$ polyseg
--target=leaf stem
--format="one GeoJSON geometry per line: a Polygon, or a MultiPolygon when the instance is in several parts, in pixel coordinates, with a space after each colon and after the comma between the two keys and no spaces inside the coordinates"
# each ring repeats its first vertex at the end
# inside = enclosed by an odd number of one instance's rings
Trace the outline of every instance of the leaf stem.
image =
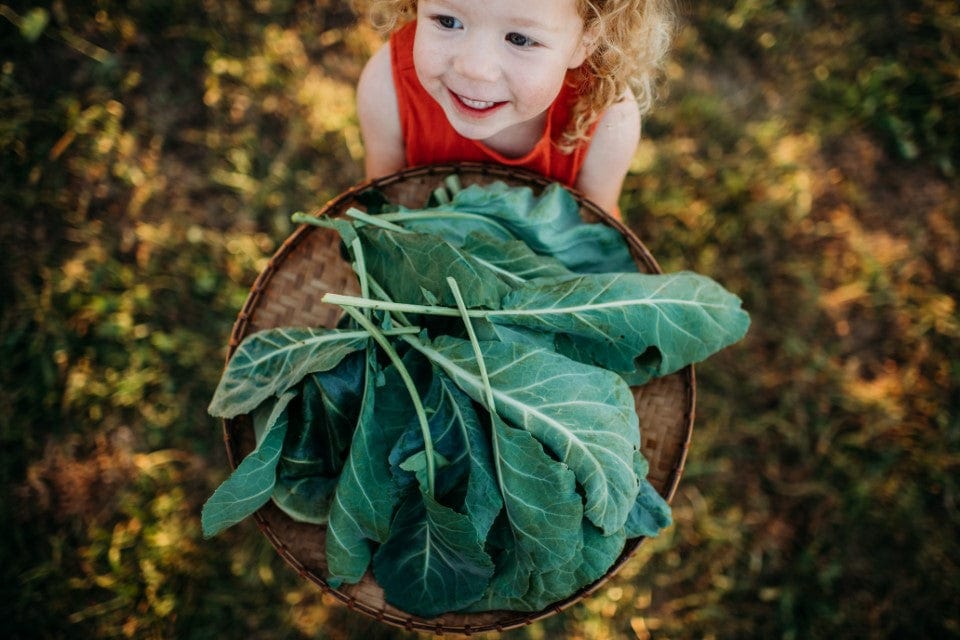
{"type": "MultiPolygon", "coordinates": [[[[454,317],[458,317],[460,313],[457,308],[394,302],[333,293],[326,293],[321,301],[346,307],[367,308],[392,312],[425,314],[454,317]]],[[[478,315],[477,310],[469,310],[471,317],[483,317],[482,313],[478,315]]]]}
{"type": "MultiPolygon", "coordinates": [[[[369,286],[368,275],[366,269],[364,253],[359,237],[354,237],[351,243],[352,251],[354,258],[354,269],[359,281],[361,292],[361,296],[365,298],[369,298],[369,286]]],[[[369,318],[371,309],[365,309],[365,315],[369,318]]]]}
{"type": "Polygon", "coordinates": [[[435,493],[435,470],[436,466],[433,443],[425,410],[413,380],[394,347],[386,338],[383,332],[361,313],[352,307],[344,307],[345,311],[359,324],[364,328],[383,350],[396,368],[409,394],[419,421],[424,443],[427,470],[428,492],[432,498],[435,493]]]}
{"type": "Polygon", "coordinates": [[[392,223],[387,219],[385,214],[376,215],[372,215],[354,207],[351,207],[345,211],[345,215],[358,221],[373,226],[401,233],[410,233],[410,231],[398,225],[392,223]]]}
{"type": "MultiPolygon", "coordinates": [[[[447,282],[450,287],[462,317],[474,354],[483,387],[486,407],[490,420],[490,439],[493,452],[494,469],[501,489],[504,485],[504,478],[500,445],[497,424],[496,406],[493,392],[483,354],[467,309],[457,283],[453,277],[448,277],[447,282]]],[[[511,517],[510,510],[505,501],[505,506],[508,518],[511,517]]]]}
{"type": "Polygon", "coordinates": [[[452,277],[448,277],[447,282],[457,303],[458,310],[462,318],[470,342],[473,349],[479,372],[483,385],[487,408],[491,413],[495,413],[495,402],[486,367],[484,358],[467,308],[461,293],[457,281],[452,277]]]}
{"type": "Polygon", "coordinates": [[[377,218],[390,222],[401,223],[407,221],[438,219],[456,219],[481,221],[495,228],[510,238],[516,239],[516,235],[507,227],[486,215],[470,213],[451,208],[441,206],[435,208],[387,213],[380,214],[377,218]]]}

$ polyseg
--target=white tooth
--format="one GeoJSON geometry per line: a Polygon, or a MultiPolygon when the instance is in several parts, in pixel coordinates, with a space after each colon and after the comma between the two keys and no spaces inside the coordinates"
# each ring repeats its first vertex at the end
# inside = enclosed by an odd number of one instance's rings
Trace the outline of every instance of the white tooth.
{"type": "Polygon", "coordinates": [[[472,108],[479,109],[485,109],[491,107],[496,103],[488,101],[482,101],[469,99],[461,96],[461,99],[463,103],[472,108]]]}

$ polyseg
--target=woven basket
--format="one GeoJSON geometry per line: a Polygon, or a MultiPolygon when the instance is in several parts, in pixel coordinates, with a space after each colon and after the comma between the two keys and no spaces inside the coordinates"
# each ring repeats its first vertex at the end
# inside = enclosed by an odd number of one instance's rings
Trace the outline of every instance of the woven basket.
{"type": "MultiPolygon", "coordinates": [[[[228,360],[244,337],[256,331],[279,326],[335,326],[342,313],[338,307],[321,302],[322,295],[331,292],[359,295],[359,287],[350,265],[341,257],[339,236],[331,230],[307,225],[298,228],[282,245],[258,277],[232,329],[227,356],[228,360]]],[[[326,584],[325,527],[295,522],[270,501],[253,515],[260,529],[277,551],[299,574],[352,609],[386,623],[411,630],[464,635],[519,627],[560,612],[592,593],[617,572],[636,550],[643,538],[628,540],[620,557],[601,579],[539,612],[499,611],[467,614],[453,613],[427,619],[412,615],[387,604],[370,571],[358,584],[332,588],[326,584]]],[[[695,400],[695,380],[692,366],[633,389],[642,433],[642,452],[650,463],[648,480],[665,499],[671,500],[679,482],[691,438],[695,400]]],[[[378,188],[392,202],[415,208],[422,207],[430,194],[448,174],[457,173],[463,186],[501,181],[513,186],[530,186],[537,194],[550,182],[537,174],[499,166],[465,163],[414,168],[357,185],[326,204],[318,214],[337,216],[353,205],[362,208],[356,197],[367,188],[378,188]]],[[[608,224],[622,233],[641,272],[661,273],[657,263],[633,232],[575,192],[584,220],[608,224]]],[[[255,446],[254,430],[248,416],[224,421],[224,440],[230,464],[234,468],[255,446]]]]}

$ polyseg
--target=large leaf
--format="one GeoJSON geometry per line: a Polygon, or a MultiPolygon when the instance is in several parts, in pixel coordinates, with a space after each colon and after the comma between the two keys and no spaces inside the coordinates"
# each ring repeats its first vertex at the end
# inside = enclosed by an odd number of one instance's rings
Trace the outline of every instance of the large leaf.
{"type": "Polygon", "coordinates": [[[373,249],[365,253],[367,271],[394,299],[410,303],[456,305],[446,280],[454,276],[469,307],[493,308],[510,289],[493,270],[475,260],[465,252],[435,235],[410,232],[405,233],[372,227],[361,227],[359,232],[365,246],[373,249]]]}
{"type": "Polygon", "coordinates": [[[530,188],[509,186],[502,182],[494,182],[487,185],[472,185],[456,193],[451,201],[438,207],[406,212],[389,218],[412,230],[440,235],[454,245],[463,246],[471,233],[480,233],[502,240],[522,240],[537,254],[554,257],[571,270],[579,273],[636,272],[636,265],[622,234],[608,225],[585,223],[581,218],[579,205],[567,189],[557,183],[547,186],[540,196],[535,196],[530,188]]]}
{"type": "MultiPolygon", "coordinates": [[[[480,345],[489,375],[497,413],[510,424],[529,431],[559,460],[571,468],[585,491],[587,517],[608,533],[621,529],[639,489],[632,458],[640,443],[639,427],[632,394],[624,381],[616,374],[574,361],[550,351],[521,344],[482,341],[480,345]]],[[[410,339],[476,401],[485,402],[485,390],[471,344],[467,341],[447,336],[440,336],[429,345],[410,339]]]]}
{"type": "Polygon", "coordinates": [[[415,615],[430,617],[465,607],[479,599],[485,591],[493,571],[493,562],[485,552],[469,518],[441,504],[424,491],[416,491],[407,497],[399,508],[389,537],[376,553],[373,563],[374,574],[379,585],[383,587],[386,600],[395,606],[415,615]]]}
{"type": "Polygon", "coordinates": [[[495,473],[489,433],[483,426],[471,400],[451,379],[438,369],[436,375],[442,386],[443,392],[449,399],[449,404],[456,423],[464,432],[464,451],[469,461],[469,472],[465,494],[463,500],[463,511],[469,516],[476,530],[479,539],[484,539],[497,516],[503,507],[503,499],[496,485],[495,473]]]}
{"type": "Polygon", "coordinates": [[[579,205],[567,189],[557,183],[548,185],[539,197],[533,197],[528,187],[507,187],[500,182],[484,187],[473,185],[457,193],[450,204],[455,210],[482,213],[498,221],[537,253],[554,257],[571,270],[580,273],[621,272],[636,272],[636,265],[622,234],[614,228],[601,224],[588,224],[583,221],[579,212],[579,205]]]}
{"type": "Polygon", "coordinates": [[[518,594],[506,594],[498,591],[493,583],[481,599],[466,610],[471,611],[509,610],[526,611],[539,611],[564,600],[583,588],[602,578],[622,553],[626,538],[622,530],[607,536],[589,522],[584,521],[582,530],[579,534],[582,540],[580,547],[581,551],[560,567],[545,571],[533,570],[517,579],[524,586],[518,594]]]}
{"type": "Polygon", "coordinates": [[[290,419],[280,461],[277,466],[277,480],[272,496],[274,502],[295,520],[320,524],[325,524],[329,511],[329,505],[356,426],[363,388],[364,357],[361,351],[349,356],[334,369],[309,375],[302,381],[299,401],[291,404],[290,419]]]}
{"type": "Polygon", "coordinates": [[[370,349],[365,377],[365,389],[357,428],[331,504],[327,528],[326,551],[330,584],[336,586],[343,582],[355,583],[364,575],[372,557],[371,542],[383,543],[387,537],[393,512],[399,497],[399,491],[394,482],[388,459],[389,453],[405,426],[390,419],[390,404],[404,401],[405,391],[392,368],[384,374],[385,382],[381,388],[373,384],[377,377],[374,351],[370,349]]]}
{"type": "Polygon", "coordinates": [[[499,491],[503,495],[505,531],[500,543],[503,548],[497,563],[496,591],[513,595],[522,593],[524,576],[533,571],[547,571],[564,565],[581,551],[580,529],[583,518],[582,500],[577,491],[574,473],[565,465],[547,455],[542,446],[529,432],[509,426],[493,413],[493,446],[499,491]]]}
{"type": "Polygon", "coordinates": [[[501,278],[512,285],[521,284],[527,281],[538,278],[567,276],[573,273],[557,259],[535,253],[526,243],[516,240],[502,240],[486,234],[472,233],[464,241],[463,248],[477,261],[499,274],[501,278]]]}
{"type": "Polygon", "coordinates": [[[270,396],[279,395],[296,384],[308,374],[333,368],[348,354],[364,347],[369,336],[365,331],[298,327],[265,329],[247,336],[238,347],[225,368],[208,409],[211,415],[228,418],[249,413],[270,396]]]}
{"type": "MultiPolygon", "coordinates": [[[[493,478],[493,465],[488,436],[469,397],[442,372],[417,352],[412,350],[404,359],[412,376],[427,388],[422,388],[422,402],[429,416],[428,422],[435,451],[445,462],[437,469],[436,498],[444,498],[445,504],[460,505],[476,527],[479,538],[483,538],[503,504],[493,478]]],[[[405,416],[401,405],[396,419],[408,425],[391,452],[390,461],[400,486],[410,486],[414,479],[407,471],[421,469],[419,462],[424,449],[423,435],[412,409],[407,402],[408,408],[405,416]],[[414,457],[418,457],[417,462],[399,469],[414,457]]]]}
{"type": "Polygon", "coordinates": [[[689,364],[699,362],[721,349],[741,339],[749,326],[749,316],[741,309],[739,298],[708,277],[688,272],[667,275],[631,274],[598,274],[532,281],[507,294],[501,304],[502,310],[487,317],[493,323],[523,326],[535,331],[554,332],[557,350],[575,359],[632,376],[630,382],[639,384],[653,377],[669,374],[689,364]]]}
{"type": "Polygon", "coordinates": [[[269,500],[275,484],[276,470],[288,423],[287,407],[296,394],[290,392],[282,395],[274,404],[266,423],[265,431],[255,450],[245,457],[231,474],[215,491],[203,506],[201,517],[202,530],[205,537],[210,537],[239,522],[252,514],[269,500]]]}

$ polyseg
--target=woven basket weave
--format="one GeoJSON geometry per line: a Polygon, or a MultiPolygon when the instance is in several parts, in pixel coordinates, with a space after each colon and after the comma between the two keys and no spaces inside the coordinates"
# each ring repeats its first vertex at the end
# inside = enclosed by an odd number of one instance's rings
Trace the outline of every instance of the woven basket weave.
{"type": "MultiPolygon", "coordinates": [[[[359,295],[359,287],[350,265],[341,256],[339,235],[328,229],[302,225],[285,241],[256,280],[232,330],[227,359],[246,336],[258,330],[282,326],[335,326],[342,313],[338,307],[321,302],[322,295],[331,292],[359,295]]],[[[628,540],[620,557],[601,579],[539,612],[450,613],[429,620],[406,613],[388,604],[370,572],[357,584],[332,588],[326,584],[325,527],[295,522],[270,501],[253,515],[260,529],[277,551],[299,574],[352,609],[390,625],[442,635],[448,633],[465,635],[516,628],[559,612],[594,592],[620,569],[642,543],[642,538],[628,540]]],[[[679,482],[691,438],[695,400],[695,380],[692,366],[633,389],[642,435],[642,451],[650,464],[648,480],[665,499],[671,500],[679,482]]],[[[513,186],[529,186],[538,194],[549,182],[538,174],[497,166],[468,163],[413,168],[353,187],[325,205],[318,215],[338,216],[352,205],[362,209],[356,198],[366,189],[377,188],[392,202],[415,208],[422,207],[430,194],[447,176],[456,172],[463,186],[501,181],[513,186]]],[[[610,225],[622,233],[641,272],[661,273],[657,263],[633,232],[575,192],[584,220],[610,225]]],[[[248,416],[224,421],[224,438],[230,464],[234,468],[255,446],[254,430],[248,416]]]]}

